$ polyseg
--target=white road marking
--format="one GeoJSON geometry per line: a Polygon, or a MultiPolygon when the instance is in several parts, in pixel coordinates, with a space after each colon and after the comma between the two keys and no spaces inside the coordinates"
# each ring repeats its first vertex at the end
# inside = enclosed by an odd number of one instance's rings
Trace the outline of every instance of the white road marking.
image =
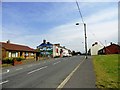
{"type": "Polygon", "coordinates": [[[27,74],[30,74],[43,69],[47,68],[49,66],[45,66],[43,67],[42,67],[38,69],[28,72],[27,74]]]}
{"type": "Polygon", "coordinates": [[[10,72],[9,68],[8,70],[7,68],[7,72],[10,72]]]}
{"type": "Polygon", "coordinates": [[[60,89],[64,87],[64,86],[70,79],[74,73],[80,66],[85,60],[85,59],[72,71],[62,83],[58,86],[56,90],[62,90],[60,89]]]}
{"type": "Polygon", "coordinates": [[[19,68],[15,70],[20,70],[24,68],[19,68]]]}
{"type": "Polygon", "coordinates": [[[6,83],[10,81],[7,80],[2,82],[1,81],[0,85],[6,83]]]}
{"type": "Polygon", "coordinates": [[[8,68],[7,71],[0,74],[5,74],[10,72],[10,70],[8,68]]]}
{"type": "Polygon", "coordinates": [[[58,61],[58,62],[52,64],[54,65],[60,63],[62,61],[58,61]]]}

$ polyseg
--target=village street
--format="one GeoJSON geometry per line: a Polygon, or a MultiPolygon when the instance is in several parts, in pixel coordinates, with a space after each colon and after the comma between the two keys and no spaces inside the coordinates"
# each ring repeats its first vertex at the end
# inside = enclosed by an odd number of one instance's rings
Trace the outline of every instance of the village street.
{"type": "Polygon", "coordinates": [[[61,58],[57,58],[49,60],[36,61],[36,62],[23,65],[16,66],[7,68],[3,68],[2,72],[2,83],[0,83],[2,86],[2,88],[95,88],[95,77],[93,68],[91,60],[91,59],[90,55],[87,60],[83,58],[85,57],[83,56],[73,56],[71,57],[61,58]]]}

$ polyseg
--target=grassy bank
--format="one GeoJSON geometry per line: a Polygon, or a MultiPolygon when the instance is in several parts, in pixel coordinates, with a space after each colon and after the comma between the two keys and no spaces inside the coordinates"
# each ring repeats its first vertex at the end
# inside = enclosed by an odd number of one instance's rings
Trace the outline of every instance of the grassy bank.
{"type": "Polygon", "coordinates": [[[117,84],[119,83],[118,78],[118,55],[114,54],[112,55],[103,55],[93,56],[94,69],[96,74],[96,84],[98,88],[118,88],[119,85],[117,84]]]}

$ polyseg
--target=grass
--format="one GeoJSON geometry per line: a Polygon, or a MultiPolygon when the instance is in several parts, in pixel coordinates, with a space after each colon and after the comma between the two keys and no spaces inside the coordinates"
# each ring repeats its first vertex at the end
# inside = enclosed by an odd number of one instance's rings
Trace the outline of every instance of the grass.
{"type": "Polygon", "coordinates": [[[118,68],[118,59],[119,59],[117,54],[112,54],[110,55],[101,55],[93,56],[93,62],[96,75],[96,84],[97,88],[117,88],[119,87],[119,83],[120,83],[118,79],[118,71],[120,68],[119,66],[118,68]]]}

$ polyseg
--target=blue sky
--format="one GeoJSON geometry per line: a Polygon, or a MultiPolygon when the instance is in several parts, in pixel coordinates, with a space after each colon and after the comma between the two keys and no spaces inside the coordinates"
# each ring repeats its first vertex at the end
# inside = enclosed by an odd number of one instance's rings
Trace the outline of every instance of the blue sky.
{"type": "MultiPolygon", "coordinates": [[[[75,23],[78,22],[82,23],[77,7],[75,2],[3,2],[2,5],[2,41],[7,41],[8,39],[13,43],[21,44],[31,46],[29,47],[35,48],[41,43],[43,39],[47,39],[46,40],[51,42],[52,43],[59,43],[63,46],[65,46],[73,50],[80,51],[84,52],[84,37],[83,26],[81,23],[80,26],[76,26],[75,23]]],[[[118,33],[117,21],[118,19],[118,3],[116,2],[79,2],[80,7],[84,20],[87,25],[88,44],[88,48],[90,48],[92,43],[96,41],[101,41],[104,45],[105,41],[106,40],[109,44],[112,40],[112,42],[117,43],[118,37],[117,33],[118,33]]]]}

